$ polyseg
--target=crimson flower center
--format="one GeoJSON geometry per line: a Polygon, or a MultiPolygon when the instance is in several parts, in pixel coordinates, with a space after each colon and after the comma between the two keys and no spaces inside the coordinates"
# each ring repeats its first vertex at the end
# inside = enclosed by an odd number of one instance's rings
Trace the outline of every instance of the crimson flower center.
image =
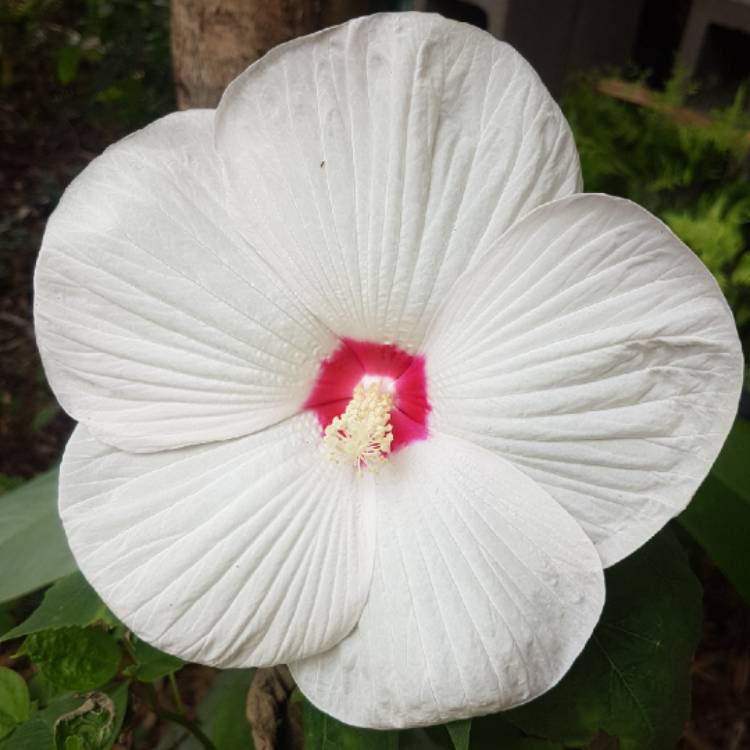
{"type": "Polygon", "coordinates": [[[410,354],[394,345],[342,338],[339,346],[322,362],[312,390],[302,407],[315,412],[328,445],[334,445],[337,437],[344,442],[341,446],[343,457],[351,452],[352,463],[372,468],[388,454],[399,450],[412,442],[428,437],[427,418],[431,409],[428,399],[424,356],[410,354]]]}

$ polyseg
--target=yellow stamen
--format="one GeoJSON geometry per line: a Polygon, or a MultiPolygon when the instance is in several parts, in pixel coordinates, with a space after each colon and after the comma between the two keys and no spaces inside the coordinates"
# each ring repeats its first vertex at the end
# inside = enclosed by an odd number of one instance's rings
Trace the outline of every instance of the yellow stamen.
{"type": "Polygon", "coordinates": [[[352,464],[359,470],[365,468],[374,472],[385,460],[390,451],[393,438],[390,414],[393,402],[392,394],[383,390],[378,382],[373,382],[366,386],[361,383],[356,386],[352,398],[343,414],[334,418],[324,431],[324,439],[330,459],[335,462],[352,464]]]}

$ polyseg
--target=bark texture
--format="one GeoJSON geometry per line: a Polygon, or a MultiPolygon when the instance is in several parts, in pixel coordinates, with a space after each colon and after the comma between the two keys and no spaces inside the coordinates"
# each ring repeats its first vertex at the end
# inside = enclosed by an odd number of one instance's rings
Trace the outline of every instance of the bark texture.
{"type": "Polygon", "coordinates": [[[171,39],[173,64],[178,106],[182,109],[193,107],[215,107],[226,85],[251,63],[277,44],[364,13],[367,5],[363,0],[171,0],[171,39]]]}

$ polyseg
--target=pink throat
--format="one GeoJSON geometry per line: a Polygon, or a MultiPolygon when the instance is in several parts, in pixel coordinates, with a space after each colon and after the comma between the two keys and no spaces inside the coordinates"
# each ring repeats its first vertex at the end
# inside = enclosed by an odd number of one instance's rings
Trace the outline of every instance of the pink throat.
{"type": "Polygon", "coordinates": [[[326,359],[322,362],[313,388],[302,408],[315,412],[323,431],[335,417],[343,413],[352,397],[356,385],[366,376],[390,378],[393,382],[393,394],[394,402],[390,419],[393,430],[392,451],[396,451],[412,442],[427,439],[427,418],[431,409],[427,396],[425,360],[421,355],[411,355],[396,346],[342,338],[340,346],[326,359]]]}

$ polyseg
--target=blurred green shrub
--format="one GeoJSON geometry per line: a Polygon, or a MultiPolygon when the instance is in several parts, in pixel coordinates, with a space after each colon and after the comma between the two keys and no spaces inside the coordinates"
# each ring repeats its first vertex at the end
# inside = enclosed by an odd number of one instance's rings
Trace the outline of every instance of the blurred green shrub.
{"type": "Polygon", "coordinates": [[[169,53],[168,0],[4,0],[0,5],[0,96],[6,104],[0,117],[13,117],[12,126],[17,135],[24,130],[43,131],[46,123],[93,121],[123,130],[139,127],[174,107],[169,53]]]}
{"type": "Polygon", "coordinates": [[[706,124],[683,124],[666,110],[682,107],[691,90],[681,75],[675,75],[663,94],[654,94],[654,100],[664,109],[652,109],[622,101],[599,91],[592,76],[581,77],[572,83],[562,101],[562,106],[574,132],[579,149],[586,191],[610,193],[632,199],[660,217],[697,253],[717,278],[735,314],[743,340],[750,330],[750,141],[747,136],[750,124],[745,108],[745,89],[738,90],[730,107],[712,113],[706,124]]]}

